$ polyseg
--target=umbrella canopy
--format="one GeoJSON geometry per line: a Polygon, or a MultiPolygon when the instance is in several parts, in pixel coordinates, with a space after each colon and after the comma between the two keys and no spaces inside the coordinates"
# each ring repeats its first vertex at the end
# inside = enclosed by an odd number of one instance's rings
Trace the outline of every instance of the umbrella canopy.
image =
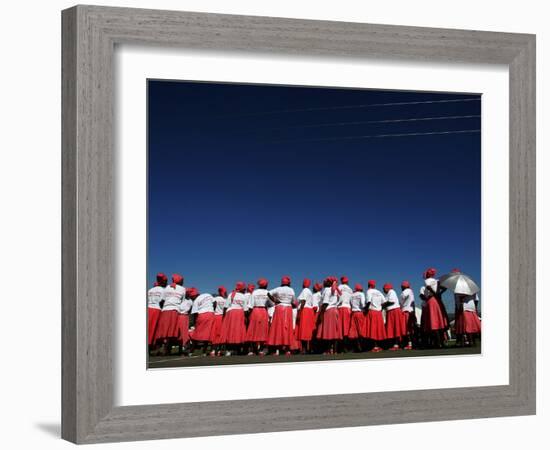
{"type": "Polygon", "coordinates": [[[457,294],[472,295],[480,291],[480,289],[476,283],[468,276],[460,272],[452,272],[441,277],[440,277],[439,281],[440,285],[447,288],[452,290],[457,294]]]}

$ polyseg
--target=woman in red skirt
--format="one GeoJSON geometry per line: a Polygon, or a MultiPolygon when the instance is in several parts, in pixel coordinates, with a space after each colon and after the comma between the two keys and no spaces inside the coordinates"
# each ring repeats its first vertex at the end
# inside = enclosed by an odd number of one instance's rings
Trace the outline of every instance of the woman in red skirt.
{"type": "Polygon", "coordinates": [[[315,313],[313,307],[313,293],[310,289],[311,284],[311,280],[306,278],[303,282],[303,289],[298,297],[299,305],[299,311],[296,336],[301,345],[301,353],[310,353],[310,345],[315,325],[315,313]]]}
{"type": "Polygon", "coordinates": [[[362,352],[362,341],[365,337],[365,312],[366,300],[362,285],[358,283],[355,286],[355,290],[352,295],[350,300],[351,312],[351,323],[348,337],[355,345],[355,347],[358,352],[362,352]]]}
{"type": "Polygon", "coordinates": [[[171,350],[172,345],[179,345],[178,316],[181,304],[185,297],[186,290],[183,286],[183,277],[177,273],[172,276],[172,283],[165,288],[164,293],[164,301],[163,308],[158,321],[155,336],[156,344],[161,346],[160,353],[165,355],[171,350]]]}
{"type": "Polygon", "coordinates": [[[386,339],[386,335],[382,310],[382,305],[385,301],[385,297],[380,291],[375,288],[376,284],[375,280],[369,280],[368,285],[369,287],[366,294],[366,302],[368,306],[368,312],[366,316],[365,329],[366,338],[374,342],[373,352],[378,352],[382,351],[380,344],[386,339]]]}
{"type": "Polygon", "coordinates": [[[351,308],[350,301],[353,291],[348,284],[349,280],[347,276],[341,276],[341,283],[338,287],[339,293],[340,291],[338,306],[338,312],[342,337],[344,341],[344,346],[346,346],[347,341],[349,333],[351,322],[351,308]]]}
{"type": "Polygon", "coordinates": [[[400,304],[403,321],[403,327],[407,343],[404,348],[406,350],[412,350],[412,339],[415,333],[416,325],[415,305],[414,300],[414,294],[408,281],[403,281],[401,284],[400,304]]]}
{"type": "Polygon", "coordinates": [[[148,334],[148,340],[149,352],[152,352],[154,348],[156,330],[162,309],[162,303],[164,300],[164,292],[167,285],[167,277],[162,273],[158,273],[156,277],[156,281],[153,288],[148,291],[148,306],[147,310],[148,326],[147,330],[148,334]]]}
{"type": "Polygon", "coordinates": [[[294,333],[293,326],[292,309],[296,307],[295,291],[290,286],[291,282],[290,277],[284,276],[281,281],[281,286],[269,291],[268,296],[273,303],[275,303],[275,308],[271,325],[269,331],[267,345],[273,348],[275,355],[279,355],[280,350],[285,351],[287,356],[290,356],[290,348],[295,338],[294,333]]]}
{"type": "Polygon", "coordinates": [[[384,292],[386,295],[384,305],[385,310],[386,308],[386,322],[385,326],[386,334],[386,338],[390,340],[393,345],[390,347],[390,351],[396,351],[400,349],[401,338],[405,333],[403,327],[403,320],[398,297],[391,283],[386,283],[383,287],[384,292]]]}
{"type": "Polygon", "coordinates": [[[181,355],[185,352],[190,340],[189,328],[190,320],[190,312],[192,308],[194,299],[196,299],[199,294],[198,290],[192,286],[191,288],[187,289],[185,297],[179,307],[178,312],[178,323],[177,321],[178,334],[179,354],[181,355]]]}
{"type": "Polygon", "coordinates": [[[244,310],[246,306],[246,286],[244,282],[237,282],[235,288],[230,295],[228,299],[228,306],[226,314],[223,321],[220,340],[227,347],[226,356],[230,356],[234,352],[239,352],[242,348],[243,343],[245,342],[246,332],[244,310]]]}
{"type": "Polygon", "coordinates": [[[477,294],[471,295],[455,294],[455,332],[457,336],[457,343],[466,346],[475,345],[475,337],[481,333],[481,322],[478,315],[476,303],[480,300],[477,294]]]}
{"type": "Polygon", "coordinates": [[[329,277],[324,282],[324,289],[322,295],[322,301],[317,330],[317,339],[323,340],[326,344],[325,354],[333,354],[338,351],[337,346],[338,341],[342,339],[341,323],[339,319],[338,304],[338,298],[339,292],[336,279],[329,277]]]}
{"type": "Polygon", "coordinates": [[[245,340],[250,344],[250,348],[249,355],[259,354],[261,357],[266,353],[262,351],[262,347],[267,341],[269,329],[269,319],[267,309],[271,302],[268,297],[268,280],[261,278],[257,283],[258,289],[253,290],[249,299],[249,306],[250,310],[249,319],[245,340]]]}
{"type": "Polygon", "coordinates": [[[420,295],[421,299],[425,301],[425,305],[423,308],[423,316],[422,318],[424,335],[427,337],[427,345],[437,348],[441,348],[445,339],[445,332],[448,327],[448,323],[446,311],[441,299],[441,295],[446,289],[440,286],[438,280],[434,278],[437,270],[430,268],[424,272],[424,285],[421,289],[420,295]]]}
{"type": "Polygon", "coordinates": [[[221,332],[224,315],[226,309],[227,293],[227,289],[223,286],[218,286],[218,295],[214,299],[215,304],[214,311],[214,322],[212,327],[210,341],[212,344],[212,349],[211,356],[216,355],[221,356],[222,347],[221,336],[221,332]]]}
{"type": "MultiPolygon", "coordinates": [[[[192,353],[197,345],[202,346],[203,354],[206,354],[211,339],[215,318],[214,308],[215,302],[214,297],[210,294],[206,293],[204,294],[200,294],[194,299],[191,314],[194,319],[194,329],[190,333],[190,337],[192,342],[191,353],[192,353]]],[[[214,356],[212,352],[210,356],[214,356]]]]}

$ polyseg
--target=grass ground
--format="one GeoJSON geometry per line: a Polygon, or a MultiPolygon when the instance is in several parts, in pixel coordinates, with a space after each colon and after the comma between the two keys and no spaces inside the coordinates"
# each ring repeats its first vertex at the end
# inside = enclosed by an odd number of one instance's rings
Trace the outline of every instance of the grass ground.
{"type": "Polygon", "coordinates": [[[389,351],[385,351],[378,353],[367,352],[361,353],[343,353],[334,355],[312,354],[304,355],[294,354],[289,357],[283,355],[279,356],[269,355],[261,357],[256,355],[252,356],[247,356],[211,357],[198,355],[190,356],[174,356],[149,357],[149,369],[184,367],[213,366],[222,365],[269,363],[281,363],[348,360],[390,358],[447,356],[466,355],[481,354],[481,348],[479,345],[475,347],[456,347],[451,343],[448,347],[441,349],[431,349],[406,351],[402,350],[394,352],[389,351]]]}

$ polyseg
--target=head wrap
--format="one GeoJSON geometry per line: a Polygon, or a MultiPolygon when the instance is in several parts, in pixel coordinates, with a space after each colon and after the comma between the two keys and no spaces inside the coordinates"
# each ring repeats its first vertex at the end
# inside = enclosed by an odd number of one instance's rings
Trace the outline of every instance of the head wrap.
{"type": "Polygon", "coordinates": [[[199,295],[199,291],[195,287],[191,287],[186,290],[186,297],[193,299],[197,297],[199,295]]]}
{"type": "Polygon", "coordinates": [[[223,297],[227,296],[227,289],[223,286],[219,286],[218,289],[218,294],[223,297]]]}
{"type": "Polygon", "coordinates": [[[283,276],[281,280],[281,285],[284,286],[289,286],[291,284],[291,280],[289,276],[283,276]]]}
{"type": "Polygon", "coordinates": [[[172,285],[171,283],[172,288],[175,288],[177,284],[178,285],[183,285],[184,277],[178,274],[173,274],[172,277],[172,285]]]}
{"type": "Polygon", "coordinates": [[[303,281],[303,288],[309,288],[311,285],[311,280],[307,278],[306,277],[303,281]]]}
{"type": "Polygon", "coordinates": [[[462,271],[458,268],[453,268],[452,271],[454,273],[459,273],[462,271]]]}
{"type": "Polygon", "coordinates": [[[355,291],[360,291],[362,292],[364,290],[362,285],[359,283],[358,282],[355,286],[355,291]]]}
{"type": "Polygon", "coordinates": [[[341,278],[340,279],[342,284],[346,284],[350,281],[349,280],[347,276],[341,276],[341,278]]]}
{"type": "Polygon", "coordinates": [[[321,291],[323,287],[323,285],[322,284],[317,282],[317,283],[314,284],[314,291],[317,292],[321,291]]]}
{"type": "Polygon", "coordinates": [[[368,287],[371,288],[375,288],[376,284],[376,281],[371,279],[371,280],[368,281],[368,287]]]}
{"type": "Polygon", "coordinates": [[[246,289],[246,285],[244,282],[240,281],[236,283],[235,288],[232,292],[231,295],[231,300],[233,300],[237,292],[239,292],[243,293],[246,289]]]}
{"type": "Polygon", "coordinates": [[[410,288],[410,283],[407,281],[405,280],[401,282],[401,287],[404,288],[410,288]]]}
{"type": "Polygon", "coordinates": [[[163,273],[158,272],[156,276],[157,285],[160,286],[166,286],[168,280],[166,275],[163,273]]]}
{"type": "Polygon", "coordinates": [[[389,291],[389,290],[393,289],[393,287],[391,283],[387,283],[385,284],[384,284],[383,288],[385,291],[389,291]]]}
{"type": "Polygon", "coordinates": [[[247,291],[248,293],[252,293],[255,289],[255,285],[251,283],[247,285],[247,291]]]}
{"type": "Polygon", "coordinates": [[[424,279],[429,278],[431,278],[435,276],[437,272],[438,271],[434,268],[429,268],[427,269],[426,269],[423,275],[423,277],[424,279]]]}
{"type": "Polygon", "coordinates": [[[267,288],[268,284],[268,280],[263,278],[262,278],[257,281],[257,283],[258,287],[263,289],[267,288]]]}

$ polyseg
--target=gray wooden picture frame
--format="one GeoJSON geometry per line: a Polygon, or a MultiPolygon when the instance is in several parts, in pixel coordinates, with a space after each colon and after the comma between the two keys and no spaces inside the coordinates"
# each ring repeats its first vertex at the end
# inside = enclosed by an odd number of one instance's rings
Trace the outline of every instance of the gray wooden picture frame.
{"type": "Polygon", "coordinates": [[[535,39],[534,35],[320,21],[88,6],[76,6],[62,12],[62,351],[62,437],[76,443],[88,443],[343,427],[412,422],[535,414],[535,39]],[[509,384],[498,386],[286,398],[114,407],[113,397],[113,350],[114,260],[114,210],[113,65],[114,45],[123,43],[234,51],[361,58],[370,57],[427,61],[503,64],[509,67],[510,97],[510,192],[510,285],[509,384]]]}

